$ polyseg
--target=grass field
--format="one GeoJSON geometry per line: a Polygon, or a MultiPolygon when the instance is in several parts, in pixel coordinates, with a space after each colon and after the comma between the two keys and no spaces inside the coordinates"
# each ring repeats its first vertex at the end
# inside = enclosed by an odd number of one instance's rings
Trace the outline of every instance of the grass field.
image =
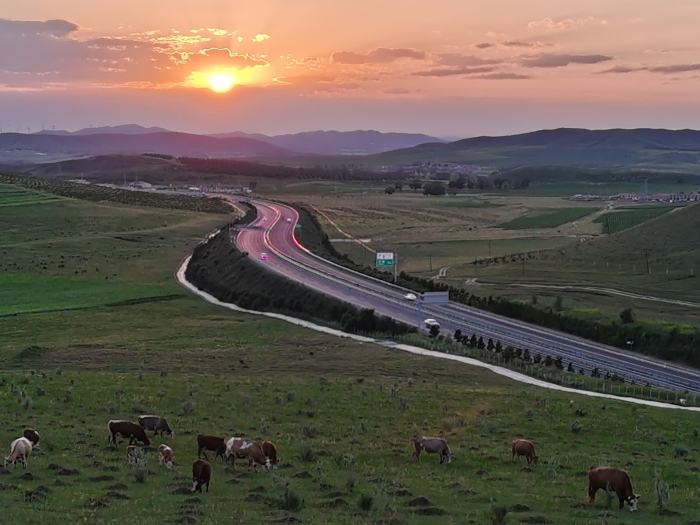
{"type": "Polygon", "coordinates": [[[580,219],[598,210],[598,208],[563,208],[554,212],[529,216],[520,217],[506,223],[498,224],[497,227],[507,230],[530,229],[537,229],[554,228],[580,219]]]}
{"type": "Polygon", "coordinates": [[[168,294],[181,292],[171,275],[184,254],[217,223],[215,216],[68,201],[23,207],[24,213],[2,216],[3,279],[3,304],[28,293],[40,295],[32,306],[46,311],[0,317],[0,399],[5,409],[0,441],[5,449],[27,424],[41,432],[42,442],[29,461],[29,471],[0,472],[0,501],[3,524],[47,523],[162,523],[283,522],[369,524],[490,523],[492,500],[511,509],[507,522],[599,524],[605,512],[602,493],[596,506],[585,503],[586,471],[590,465],[607,464],[626,468],[642,498],[638,514],[611,509],[616,522],[684,524],[700,514],[697,415],[659,410],[536,389],[475,368],[322,335],[281,322],[222,310],[187,294],[166,301],[60,310],[62,290],[76,290],[75,303],[90,306],[92,296],[107,301],[112,280],[150,295],[153,286],[168,294]],[[241,465],[233,472],[216,461],[210,494],[191,496],[191,462],[196,458],[196,435],[201,432],[272,439],[279,448],[281,466],[270,474],[254,473],[241,465]],[[125,462],[124,443],[117,452],[105,447],[108,419],[132,419],[145,412],[162,414],[176,431],[175,440],[157,438],[152,445],[168,442],[176,452],[173,472],[158,467],[154,451],[147,451],[147,475],[141,484],[125,462]],[[452,465],[439,465],[436,456],[424,456],[419,464],[410,457],[413,434],[444,435],[456,457],[452,465]],[[509,442],[519,436],[534,440],[544,463],[531,468],[510,461],[509,442]],[[671,486],[669,509],[682,515],[659,515],[654,506],[654,470],[671,486]],[[305,501],[302,510],[284,510],[281,502],[286,487],[305,501]],[[370,510],[359,509],[362,494],[373,503],[370,510]],[[577,434],[570,427],[577,420],[582,428],[577,434]]]}
{"type": "Polygon", "coordinates": [[[54,196],[48,195],[33,191],[6,185],[0,184],[0,207],[6,207],[21,206],[29,204],[44,203],[58,200],[59,198],[54,196]]]}
{"type": "Polygon", "coordinates": [[[612,234],[628,229],[652,219],[664,215],[675,208],[672,206],[655,206],[649,208],[612,212],[604,214],[596,218],[594,222],[603,223],[603,233],[612,234]]]}

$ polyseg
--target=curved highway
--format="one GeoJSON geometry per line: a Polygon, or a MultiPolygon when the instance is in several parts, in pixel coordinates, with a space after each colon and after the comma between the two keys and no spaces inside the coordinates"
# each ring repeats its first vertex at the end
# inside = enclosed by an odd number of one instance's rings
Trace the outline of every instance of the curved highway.
{"type": "Polygon", "coordinates": [[[543,356],[562,356],[565,362],[572,361],[575,367],[590,370],[595,367],[620,375],[637,383],[648,383],[656,387],[700,394],[700,371],[668,363],[507,318],[450,301],[447,305],[422,304],[418,301],[409,301],[404,298],[409,290],[354,272],[316,256],[300,245],[294,234],[299,214],[291,207],[267,201],[249,200],[258,210],[258,217],[252,225],[260,227],[260,230],[240,230],[236,237],[237,247],[250,253],[251,259],[277,272],[317,290],[365,308],[373,308],[377,313],[420,328],[425,318],[437,319],[443,331],[452,333],[459,328],[464,333],[500,340],[502,344],[528,349],[533,356],[539,353],[543,356]],[[267,254],[267,259],[262,259],[262,253],[267,254]]]}

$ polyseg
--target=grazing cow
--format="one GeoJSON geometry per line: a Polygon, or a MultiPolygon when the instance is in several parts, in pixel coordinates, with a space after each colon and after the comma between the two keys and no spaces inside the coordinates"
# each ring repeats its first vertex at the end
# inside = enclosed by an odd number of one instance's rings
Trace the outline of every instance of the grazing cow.
{"type": "Polygon", "coordinates": [[[23,433],[23,437],[24,437],[31,441],[33,445],[37,445],[40,439],[40,436],[38,432],[32,428],[25,428],[23,433]]]}
{"type": "Polygon", "coordinates": [[[201,454],[204,453],[204,458],[208,460],[206,453],[206,451],[211,451],[215,452],[214,461],[220,455],[225,462],[225,455],[226,447],[224,438],[205,434],[201,434],[197,436],[198,448],[198,458],[201,458],[201,454]]]}
{"type": "Polygon", "coordinates": [[[7,467],[11,465],[14,469],[18,460],[22,462],[24,470],[28,468],[28,457],[31,453],[32,449],[32,442],[28,439],[24,437],[21,437],[14,440],[11,445],[11,451],[9,456],[5,457],[4,466],[7,467]]]}
{"type": "Polygon", "coordinates": [[[277,449],[274,443],[269,441],[264,441],[262,444],[262,449],[264,454],[270,461],[270,463],[275,470],[278,462],[277,453],[277,449]]]}
{"type": "Polygon", "coordinates": [[[169,471],[173,465],[173,461],[174,453],[172,448],[164,444],[161,444],[158,449],[158,453],[159,465],[164,463],[169,471]]]}
{"type": "Polygon", "coordinates": [[[133,466],[137,465],[139,461],[143,456],[142,450],[134,445],[129,445],[131,446],[127,446],[126,453],[127,451],[127,464],[133,466]]]}
{"type": "Polygon", "coordinates": [[[211,478],[212,468],[210,462],[200,459],[193,461],[193,486],[191,490],[192,494],[197,491],[202,492],[202,486],[206,485],[207,492],[209,492],[209,485],[211,478]]]}
{"type": "Polygon", "coordinates": [[[175,433],[169,426],[166,420],[160,416],[150,415],[140,415],[138,418],[138,423],[145,429],[154,431],[153,438],[160,432],[160,436],[163,437],[163,432],[167,433],[170,439],[174,439],[175,433]]]}
{"type": "Polygon", "coordinates": [[[420,456],[421,452],[432,453],[438,453],[440,457],[440,465],[447,459],[447,463],[449,464],[453,458],[453,454],[450,451],[449,447],[444,439],[440,438],[426,437],[425,436],[421,437],[415,436],[412,441],[413,441],[415,451],[411,454],[420,461],[420,456]]]}
{"type": "Polygon", "coordinates": [[[110,420],[108,424],[109,435],[108,438],[108,446],[113,444],[115,448],[118,448],[117,437],[129,438],[129,445],[134,445],[135,442],[140,441],[146,446],[150,446],[150,440],[142,427],[136,423],[120,420],[110,420]]]}
{"type": "Polygon", "coordinates": [[[590,466],[588,473],[589,480],[588,497],[588,502],[594,502],[596,493],[600,489],[606,490],[608,484],[617,495],[619,500],[619,508],[622,509],[625,501],[629,504],[630,511],[636,511],[638,502],[640,495],[634,493],[630,479],[626,471],[612,467],[596,467],[590,466]]]}
{"type": "Polygon", "coordinates": [[[261,465],[265,471],[270,471],[271,461],[266,457],[260,444],[252,440],[241,438],[231,438],[227,441],[226,450],[226,458],[231,460],[235,468],[235,458],[248,459],[249,466],[254,465],[257,469],[257,465],[261,465]]]}
{"type": "Polygon", "coordinates": [[[518,462],[521,456],[526,456],[528,465],[534,462],[535,465],[537,465],[540,457],[536,455],[535,451],[535,447],[533,443],[527,440],[517,439],[512,442],[512,460],[517,455],[518,462]]]}

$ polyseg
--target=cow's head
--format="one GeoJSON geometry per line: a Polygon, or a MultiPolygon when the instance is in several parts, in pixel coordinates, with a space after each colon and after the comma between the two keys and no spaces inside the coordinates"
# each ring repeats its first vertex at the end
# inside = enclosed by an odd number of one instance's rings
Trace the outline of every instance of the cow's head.
{"type": "Polygon", "coordinates": [[[264,470],[267,472],[270,470],[271,466],[270,460],[268,459],[266,459],[265,463],[263,466],[264,470]]]}
{"type": "Polygon", "coordinates": [[[4,467],[8,468],[11,464],[14,467],[16,465],[16,461],[15,460],[11,460],[7,457],[5,457],[4,460],[4,467]]]}
{"type": "Polygon", "coordinates": [[[635,496],[631,496],[627,498],[627,499],[629,506],[631,512],[638,510],[637,506],[639,498],[642,497],[638,494],[633,495],[635,496]]]}
{"type": "Polygon", "coordinates": [[[174,431],[172,430],[170,430],[169,435],[170,439],[174,439],[175,435],[174,431]]]}
{"type": "Polygon", "coordinates": [[[538,465],[539,460],[539,456],[535,455],[536,456],[533,456],[532,460],[535,465],[538,465]]]}

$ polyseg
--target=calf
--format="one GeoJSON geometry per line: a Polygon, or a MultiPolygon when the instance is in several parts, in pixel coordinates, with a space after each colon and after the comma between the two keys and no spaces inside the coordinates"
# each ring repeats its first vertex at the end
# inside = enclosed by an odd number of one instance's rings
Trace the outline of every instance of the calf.
{"type": "Polygon", "coordinates": [[[215,452],[214,461],[220,455],[225,462],[225,457],[226,447],[224,438],[211,435],[201,434],[197,436],[198,448],[198,458],[200,458],[203,452],[205,459],[209,460],[206,454],[206,451],[211,451],[215,452]]]}
{"type": "Polygon", "coordinates": [[[277,454],[277,449],[274,443],[265,440],[262,444],[262,450],[266,457],[270,460],[270,463],[276,470],[278,461],[277,454]]]}
{"type": "Polygon", "coordinates": [[[450,451],[449,447],[444,439],[440,438],[424,437],[426,436],[420,437],[416,436],[413,438],[414,450],[412,456],[417,458],[419,462],[421,452],[432,453],[438,453],[440,458],[440,464],[442,464],[446,458],[448,465],[453,458],[453,454],[450,451]]]}
{"type": "Polygon", "coordinates": [[[527,440],[517,439],[512,442],[512,460],[517,455],[518,462],[521,456],[525,456],[527,460],[528,465],[532,463],[537,465],[540,457],[536,455],[535,451],[535,447],[533,443],[527,440]]]}
{"type": "Polygon", "coordinates": [[[164,444],[161,444],[158,449],[158,454],[159,464],[163,464],[164,462],[168,470],[172,469],[173,464],[173,460],[174,454],[172,448],[164,444]]]}
{"type": "Polygon", "coordinates": [[[11,451],[9,456],[5,457],[4,466],[7,467],[11,464],[14,468],[18,460],[22,462],[24,470],[28,468],[28,457],[31,453],[32,449],[32,443],[29,439],[22,437],[14,440],[11,445],[11,451]]]}
{"type": "Polygon", "coordinates": [[[108,438],[108,446],[113,444],[116,449],[118,447],[117,436],[129,438],[129,445],[133,445],[135,442],[140,441],[146,446],[150,446],[150,440],[142,427],[136,423],[119,420],[110,420],[108,424],[109,435],[108,438]]]}
{"type": "Polygon", "coordinates": [[[140,415],[138,418],[138,422],[140,426],[147,430],[154,430],[154,438],[159,431],[162,438],[163,432],[167,432],[170,439],[174,439],[174,431],[169,426],[166,420],[160,416],[150,415],[140,415]]]}
{"type": "Polygon", "coordinates": [[[137,465],[139,461],[142,457],[142,451],[140,448],[133,445],[127,446],[126,452],[127,454],[127,464],[133,466],[137,465]]]}
{"type": "Polygon", "coordinates": [[[248,459],[249,466],[256,466],[261,465],[265,471],[270,471],[271,462],[264,453],[261,445],[254,441],[243,438],[231,438],[227,443],[226,455],[234,464],[234,458],[248,459]]]}
{"type": "Polygon", "coordinates": [[[200,459],[193,461],[193,486],[191,490],[192,494],[197,491],[202,492],[202,486],[206,485],[207,492],[209,492],[209,485],[211,478],[212,468],[210,462],[200,459]]]}
{"type": "Polygon", "coordinates": [[[25,428],[22,436],[31,441],[33,445],[37,445],[40,439],[40,436],[38,432],[32,428],[25,428]]]}
{"type": "Polygon", "coordinates": [[[589,482],[588,493],[588,502],[594,502],[596,493],[599,489],[606,490],[609,483],[611,490],[617,494],[619,501],[619,508],[622,509],[625,501],[629,504],[630,511],[637,511],[637,505],[640,495],[634,493],[630,479],[627,472],[618,468],[608,467],[595,467],[591,466],[588,471],[589,482]]]}

